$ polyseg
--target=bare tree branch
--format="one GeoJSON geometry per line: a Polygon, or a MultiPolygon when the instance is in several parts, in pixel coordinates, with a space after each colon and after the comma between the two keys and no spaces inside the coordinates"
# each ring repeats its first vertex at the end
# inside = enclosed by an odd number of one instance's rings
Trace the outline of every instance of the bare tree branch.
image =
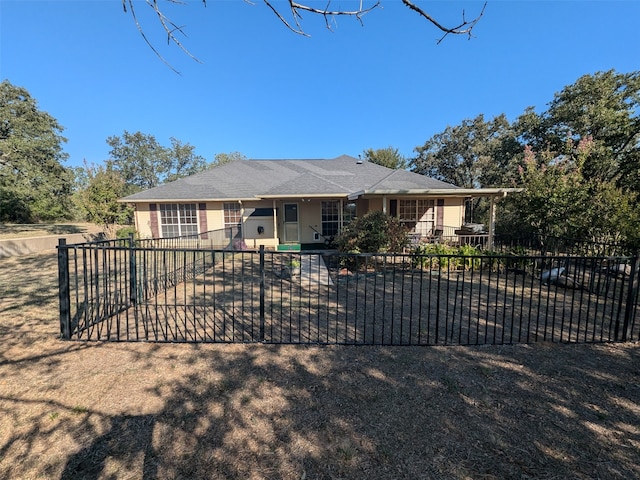
{"type": "MultiPolygon", "coordinates": [[[[313,0],[303,0],[303,4],[296,0],[286,0],[293,20],[289,22],[282,13],[282,7],[273,4],[278,0],[263,0],[266,5],[288,29],[297,34],[309,37],[301,25],[303,11],[322,16],[325,20],[326,27],[331,30],[337,16],[350,16],[356,18],[362,25],[364,15],[378,8],[382,8],[381,4],[382,0],[360,0],[358,8],[348,10],[339,7],[335,9],[331,8],[331,0],[327,0],[326,7],[314,7],[309,3],[313,0]],[[366,7],[365,3],[371,5],[366,7]]],[[[480,13],[471,20],[467,20],[463,10],[462,15],[462,23],[454,27],[446,27],[423,9],[415,4],[415,0],[401,0],[404,5],[417,13],[438,29],[444,33],[437,43],[442,42],[447,35],[467,35],[471,37],[473,29],[482,17],[487,5],[485,2],[480,13]]],[[[146,4],[154,10],[159,22],[166,33],[168,45],[173,43],[192,59],[199,62],[186,48],[177,37],[177,32],[185,36],[182,26],[178,26],[164,14],[159,4],[162,0],[144,0],[146,4]]],[[[134,9],[134,0],[121,0],[125,12],[130,11],[137,28],[144,40],[151,49],[165,64],[178,73],[166,60],[153,45],[145,34],[134,9]]],[[[184,4],[183,0],[163,0],[175,4],[184,4]]],[[[243,0],[247,3],[254,4],[251,0],[243,0]]],[[[201,0],[206,8],[207,0],[201,0]]]]}
{"type": "Polygon", "coordinates": [[[469,35],[471,38],[472,30],[482,17],[487,5],[486,1],[479,15],[470,21],[466,21],[464,9],[462,16],[463,16],[461,25],[451,28],[446,27],[438,22],[435,18],[413,3],[413,0],[402,0],[403,4],[423,17],[439,29],[445,33],[438,41],[438,45],[448,34],[465,35],[469,35]]]}
{"type": "MultiPolygon", "coordinates": [[[[202,63],[195,56],[191,54],[176,36],[175,33],[178,32],[186,37],[186,35],[180,26],[177,25],[168,18],[164,14],[158,5],[158,0],[145,0],[145,3],[153,9],[167,35],[167,44],[173,43],[177,46],[188,56],[197,62],[202,63]]],[[[144,40],[154,53],[174,72],[179,73],[160,53],[153,45],[146,35],[138,19],[134,6],[133,0],[122,0],[124,11],[127,12],[127,5],[138,30],[144,40]]],[[[177,0],[166,0],[175,4],[184,4],[184,2],[177,0]]],[[[202,0],[202,1],[206,8],[206,0],[202,0]]]]}

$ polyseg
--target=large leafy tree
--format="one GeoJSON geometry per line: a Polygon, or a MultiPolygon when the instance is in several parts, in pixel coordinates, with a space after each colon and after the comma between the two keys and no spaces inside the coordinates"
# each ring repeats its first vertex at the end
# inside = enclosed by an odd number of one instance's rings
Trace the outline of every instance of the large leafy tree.
{"type": "Polygon", "coordinates": [[[613,180],[621,187],[640,193],[640,71],[624,74],[610,70],[580,77],[575,83],[566,87],[556,95],[546,111],[538,115],[531,107],[518,120],[515,127],[522,135],[522,141],[537,151],[549,150],[557,157],[573,155],[583,139],[591,143],[591,153],[583,167],[586,176],[606,181],[613,180]]]}
{"type": "Polygon", "coordinates": [[[23,222],[69,218],[72,209],[69,208],[72,183],[72,172],[66,169],[62,164],[68,156],[61,147],[66,140],[61,134],[64,128],[51,115],[38,109],[37,103],[25,88],[15,86],[5,79],[0,85],[0,220],[23,222]]]}
{"type": "Polygon", "coordinates": [[[171,138],[171,147],[166,147],[160,144],[153,135],[138,132],[132,133],[125,130],[122,136],[113,136],[108,138],[107,142],[110,147],[110,159],[113,169],[119,172],[124,180],[127,194],[157,186],[163,183],[196,173],[209,167],[205,159],[194,152],[195,147],[189,144],[184,144],[175,138],[171,138]]]}
{"type": "Polygon", "coordinates": [[[404,169],[407,165],[406,159],[400,154],[398,149],[390,146],[389,147],[378,149],[371,149],[371,148],[364,150],[363,155],[364,159],[370,162],[390,168],[395,169],[404,169]]]}
{"type": "Polygon", "coordinates": [[[441,133],[435,135],[423,145],[415,148],[417,155],[408,162],[412,171],[445,181],[461,187],[470,188],[501,186],[507,184],[514,174],[516,165],[513,160],[524,149],[518,142],[514,131],[504,115],[500,115],[487,122],[482,114],[474,118],[465,120],[458,126],[448,127],[441,133]]]}
{"type": "Polygon", "coordinates": [[[166,175],[165,181],[171,181],[200,172],[210,167],[205,158],[196,154],[194,145],[186,144],[172,137],[171,139],[171,147],[167,150],[168,158],[167,164],[169,169],[166,175]]]}
{"type": "MultiPolygon", "coordinates": [[[[517,159],[521,154],[523,148],[517,140],[515,132],[503,114],[487,121],[482,114],[472,119],[464,120],[459,126],[447,127],[444,132],[435,135],[423,145],[415,148],[416,156],[408,162],[412,171],[445,181],[461,187],[470,188],[493,187],[510,185],[517,172],[517,159]]],[[[476,198],[466,203],[465,217],[467,221],[488,223],[489,202],[482,198],[476,198]]]]}
{"type": "Polygon", "coordinates": [[[530,106],[511,126],[503,115],[486,122],[481,115],[436,135],[416,149],[417,156],[410,161],[411,170],[465,187],[524,186],[527,193],[511,196],[499,221],[507,231],[521,230],[543,234],[635,243],[637,235],[637,208],[640,189],[640,71],[624,74],[608,71],[584,76],[555,95],[545,111],[539,114],[530,106]]]}

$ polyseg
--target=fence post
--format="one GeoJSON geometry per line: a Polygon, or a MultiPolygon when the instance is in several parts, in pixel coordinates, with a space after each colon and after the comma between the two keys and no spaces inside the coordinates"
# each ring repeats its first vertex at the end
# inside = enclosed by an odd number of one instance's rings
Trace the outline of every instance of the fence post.
{"type": "Polygon", "coordinates": [[[130,302],[131,306],[135,306],[137,303],[137,273],[136,256],[136,252],[134,248],[134,235],[129,233],[129,281],[130,283],[129,288],[130,302]]]}
{"type": "Polygon", "coordinates": [[[265,338],[265,254],[265,246],[261,244],[259,253],[260,265],[260,342],[263,342],[265,338]]]}
{"type": "MultiPolygon", "coordinates": [[[[638,276],[638,251],[636,250],[631,260],[631,271],[629,281],[625,310],[622,331],[622,341],[627,341],[628,339],[629,327],[632,322],[636,307],[635,300],[637,296],[638,276]]],[[[616,323],[615,340],[619,340],[618,323],[616,323]]]]}
{"type": "Polygon", "coordinates": [[[69,253],[66,244],[66,239],[60,238],[58,244],[58,266],[59,288],[60,322],[60,332],[63,339],[71,339],[71,316],[69,274],[69,253]]]}

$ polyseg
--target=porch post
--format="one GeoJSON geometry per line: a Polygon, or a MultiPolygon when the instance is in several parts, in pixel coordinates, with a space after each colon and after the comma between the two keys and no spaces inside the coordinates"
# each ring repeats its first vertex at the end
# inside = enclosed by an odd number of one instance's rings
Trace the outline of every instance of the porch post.
{"type": "Polygon", "coordinates": [[[495,196],[492,195],[490,198],[490,208],[489,227],[488,246],[488,250],[493,251],[494,242],[495,220],[495,196]]]}
{"type": "MultiPolygon", "coordinates": [[[[272,200],[273,216],[273,225],[274,239],[278,239],[277,222],[277,215],[276,200],[274,199],[272,200]]],[[[278,242],[279,244],[279,239],[278,242]]]]}
{"type": "Polygon", "coordinates": [[[384,197],[383,195],[382,201],[383,213],[387,214],[387,199],[386,194],[384,197]]]}
{"type": "Polygon", "coordinates": [[[240,223],[240,237],[243,241],[245,237],[245,219],[244,215],[245,211],[244,210],[244,206],[242,200],[237,201],[240,205],[240,212],[241,216],[240,223]]]}

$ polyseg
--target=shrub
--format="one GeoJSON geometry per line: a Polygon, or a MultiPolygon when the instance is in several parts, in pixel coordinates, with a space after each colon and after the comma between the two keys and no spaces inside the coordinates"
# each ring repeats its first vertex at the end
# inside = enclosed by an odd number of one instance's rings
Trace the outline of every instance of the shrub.
{"type": "Polygon", "coordinates": [[[133,238],[138,238],[138,235],[136,230],[134,226],[127,226],[116,230],[116,237],[117,239],[128,238],[131,234],[135,237],[133,238]]]}
{"type": "Polygon", "coordinates": [[[336,247],[339,251],[349,253],[400,253],[408,244],[408,232],[400,221],[380,211],[372,211],[353,221],[336,237],[335,242],[336,247]]]}
{"type": "Polygon", "coordinates": [[[419,267],[425,269],[448,269],[451,264],[451,268],[477,269],[482,266],[482,261],[480,257],[483,253],[475,247],[468,245],[463,245],[458,247],[441,244],[422,244],[415,247],[412,253],[412,263],[414,267],[419,267]]]}

